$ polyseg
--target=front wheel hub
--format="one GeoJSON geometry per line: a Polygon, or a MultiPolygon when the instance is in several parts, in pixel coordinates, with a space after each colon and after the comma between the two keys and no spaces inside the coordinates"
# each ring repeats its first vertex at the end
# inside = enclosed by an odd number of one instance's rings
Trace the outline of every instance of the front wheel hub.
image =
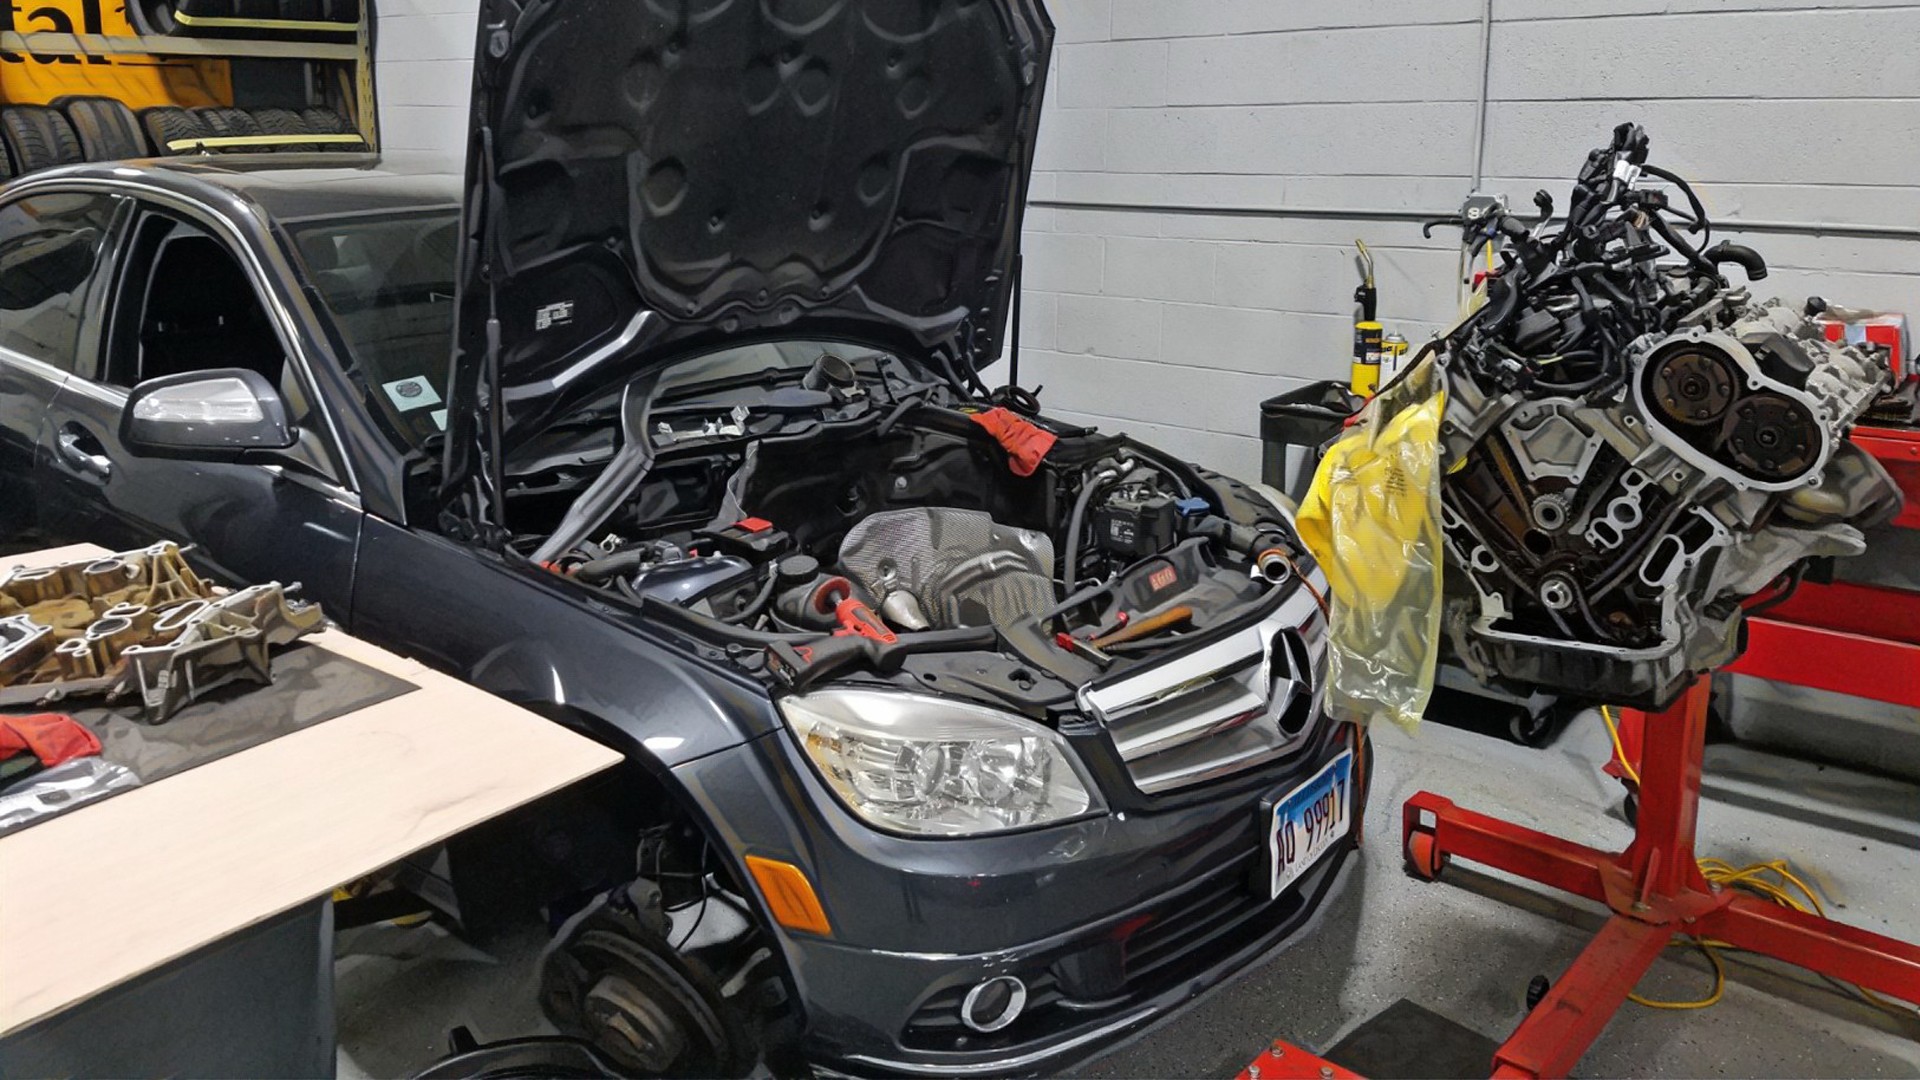
{"type": "Polygon", "coordinates": [[[618,1056],[651,1073],[667,1073],[686,1050],[686,1035],[661,1005],[631,983],[617,975],[607,975],[598,980],[584,999],[585,1018],[595,1033],[595,1042],[617,1052],[618,1056]]]}

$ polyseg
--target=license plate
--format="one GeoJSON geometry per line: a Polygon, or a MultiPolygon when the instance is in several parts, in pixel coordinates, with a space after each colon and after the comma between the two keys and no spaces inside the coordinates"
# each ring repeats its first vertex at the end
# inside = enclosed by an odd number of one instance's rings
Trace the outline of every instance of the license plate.
{"type": "Polygon", "coordinates": [[[1278,799],[1272,806],[1269,840],[1269,898],[1277,898],[1352,831],[1353,779],[1353,752],[1348,750],[1331,761],[1313,777],[1278,799]]]}

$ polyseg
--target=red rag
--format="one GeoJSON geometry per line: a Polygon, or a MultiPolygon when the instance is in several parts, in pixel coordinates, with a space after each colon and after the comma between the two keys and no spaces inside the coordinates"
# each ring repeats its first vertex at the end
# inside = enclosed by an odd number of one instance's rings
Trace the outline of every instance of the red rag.
{"type": "Polygon", "coordinates": [[[996,407],[987,411],[971,415],[971,419],[989,432],[1008,453],[1010,470],[1017,476],[1025,477],[1033,474],[1057,440],[1057,436],[1033,424],[1004,407],[996,407]]]}
{"type": "Polygon", "coordinates": [[[30,751],[48,768],[76,758],[100,754],[101,744],[95,735],[71,716],[53,713],[22,716],[0,715],[0,759],[9,758],[22,751],[30,751]]]}

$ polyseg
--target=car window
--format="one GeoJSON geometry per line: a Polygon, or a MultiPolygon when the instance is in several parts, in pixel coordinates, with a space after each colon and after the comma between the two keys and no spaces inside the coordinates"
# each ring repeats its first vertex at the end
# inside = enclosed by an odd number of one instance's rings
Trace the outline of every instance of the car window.
{"type": "Polygon", "coordinates": [[[413,447],[446,428],[445,383],[454,334],[455,257],[458,233],[458,210],[446,209],[307,220],[287,223],[295,248],[372,399],[370,405],[413,447]]]}
{"type": "Polygon", "coordinates": [[[83,320],[87,289],[100,261],[100,253],[122,197],[97,193],[62,193],[31,196],[0,206],[0,346],[71,372],[76,370],[79,334],[83,320]]]}
{"type": "Polygon", "coordinates": [[[219,368],[252,368],[279,386],[286,369],[286,350],[252,280],[228,246],[196,225],[160,214],[149,214],[138,226],[122,286],[121,303],[110,340],[104,381],[125,388],[156,377],[219,368]]]}

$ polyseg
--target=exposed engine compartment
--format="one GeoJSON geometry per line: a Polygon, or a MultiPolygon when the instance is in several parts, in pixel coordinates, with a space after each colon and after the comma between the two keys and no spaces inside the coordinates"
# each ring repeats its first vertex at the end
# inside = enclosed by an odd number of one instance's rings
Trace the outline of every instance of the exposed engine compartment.
{"type": "MultiPolygon", "coordinates": [[[[629,400],[622,449],[586,490],[569,490],[560,520],[549,529],[522,534],[517,546],[553,571],[643,604],[666,624],[723,650],[738,665],[797,691],[841,671],[895,677],[1039,715],[1071,705],[1078,687],[1168,648],[1257,622],[1310,564],[1279,507],[1235,482],[1176,463],[1125,439],[1082,430],[1029,428],[1051,437],[1050,449],[1028,476],[1011,467],[1008,451],[975,417],[984,410],[942,387],[912,382],[896,359],[876,356],[851,364],[827,354],[833,380],[809,376],[812,409],[774,408],[759,417],[730,396],[648,394],[647,405],[629,400]]],[[[561,501],[531,480],[522,485],[522,522],[561,501]]]]}
{"type": "Polygon", "coordinates": [[[1622,125],[1609,146],[1593,152],[1576,182],[1565,225],[1550,229],[1552,199],[1541,191],[1533,224],[1498,210],[1482,226],[1504,264],[1489,280],[1488,303],[1434,346],[1446,388],[1442,517],[1449,571],[1446,622],[1452,651],[1482,680],[1626,705],[1664,707],[1696,673],[1727,663],[1740,650],[1743,604],[1813,558],[1858,554],[1862,531],[1898,510],[1899,494],[1878,464],[1845,441],[1845,433],[1887,385],[1889,373],[1873,354],[1825,340],[1810,316],[1774,301],[1758,304],[1720,272],[1737,264],[1751,281],[1766,277],[1765,261],[1753,250],[1712,239],[1704,208],[1683,179],[1646,162],[1648,139],[1637,126],[1622,125]],[[1678,207],[1660,180],[1687,199],[1678,207]]]}

